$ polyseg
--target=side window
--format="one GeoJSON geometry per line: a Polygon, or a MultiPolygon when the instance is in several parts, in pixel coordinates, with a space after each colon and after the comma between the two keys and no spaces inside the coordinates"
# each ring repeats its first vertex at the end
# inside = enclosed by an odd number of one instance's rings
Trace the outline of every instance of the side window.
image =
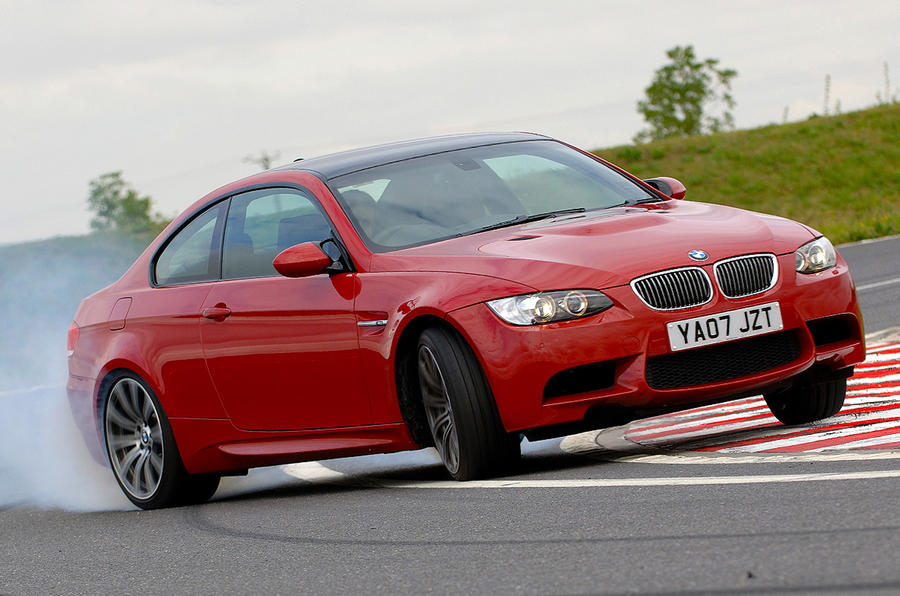
{"type": "Polygon", "coordinates": [[[267,189],[242,194],[232,198],[226,222],[223,250],[223,279],[230,279],[278,275],[271,263],[276,255],[288,247],[305,242],[319,242],[332,236],[330,222],[319,209],[314,200],[299,192],[286,189],[267,189]]]}
{"type": "Polygon", "coordinates": [[[216,242],[216,226],[222,207],[217,205],[200,214],[177,233],[168,243],[156,260],[155,271],[155,280],[158,285],[167,285],[215,280],[218,279],[218,242],[216,242]]]}

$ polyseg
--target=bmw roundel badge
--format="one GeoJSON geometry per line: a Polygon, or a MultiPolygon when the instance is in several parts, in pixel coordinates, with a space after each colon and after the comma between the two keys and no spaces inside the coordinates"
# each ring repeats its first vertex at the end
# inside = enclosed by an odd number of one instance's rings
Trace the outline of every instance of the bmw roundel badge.
{"type": "Polygon", "coordinates": [[[692,259],[696,261],[706,261],[709,257],[708,253],[702,250],[695,250],[688,251],[688,256],[692,259]]]}

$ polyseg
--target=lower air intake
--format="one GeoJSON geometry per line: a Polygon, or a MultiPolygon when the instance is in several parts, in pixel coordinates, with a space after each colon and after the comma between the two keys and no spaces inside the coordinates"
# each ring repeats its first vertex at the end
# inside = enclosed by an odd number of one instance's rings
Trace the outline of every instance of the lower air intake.
{"type": "Polygon", "coordinates": [[[796,360],[802,351],[794,332],[784,331],[716,345],[648,358],[646,366],[646,381],[652,389],[673,389],[697,386],[740,378],[773,369],[796,360]]]}

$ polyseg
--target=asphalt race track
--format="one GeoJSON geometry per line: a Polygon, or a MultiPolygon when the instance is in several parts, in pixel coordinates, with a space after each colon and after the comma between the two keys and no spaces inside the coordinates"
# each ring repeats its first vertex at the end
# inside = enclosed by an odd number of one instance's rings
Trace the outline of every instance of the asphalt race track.
{"type": "MultiPolygon", "coordinates": [[[[448,483],[430,451],[307,463],[253,471],[246,479],[228,479],[210,504],[148,513],[129,509],[123,499],[102,505],[110,510],[79,513],[0,496],[0,594],[93,593],[445,593],[449,592],[726,594],[737,593],[900,593],[900,270],[900,237],[840,247],[855,276],[869,336],[870,356],[850,382],[846,406],[838,416],[814,425],[787,428],[776,423],[757,397],[638,422],[627,426],[526,445],[522,466],[515,475],[491,481],[448,483]]],[[[78,474],[112,484],[111,475],[87,470],[78,474]]],[[[86,489],[87,481],[70,483],[73,496],[86,489]]],[[[16,481],[0,475],[0,487],[16,481]]]]}

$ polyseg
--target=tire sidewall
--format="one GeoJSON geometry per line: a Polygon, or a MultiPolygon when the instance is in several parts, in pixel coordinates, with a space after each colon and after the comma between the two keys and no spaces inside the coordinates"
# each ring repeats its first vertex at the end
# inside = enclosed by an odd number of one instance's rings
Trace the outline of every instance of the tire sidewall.
{"type": "Polygon", "coordinates": [[[517,438],[507,434],[503,428],[490,386],[478,360],[471,348],[455,331],[438,327],[433,327],[425,330],[419,338],[417,352],[423,345],[430,350],[440,370],[450,404],[459,447],[459,464],[457,470],[447,470],[456,480],[468,480],[506,472],[519,457],[519,447],[517,438]]]}

